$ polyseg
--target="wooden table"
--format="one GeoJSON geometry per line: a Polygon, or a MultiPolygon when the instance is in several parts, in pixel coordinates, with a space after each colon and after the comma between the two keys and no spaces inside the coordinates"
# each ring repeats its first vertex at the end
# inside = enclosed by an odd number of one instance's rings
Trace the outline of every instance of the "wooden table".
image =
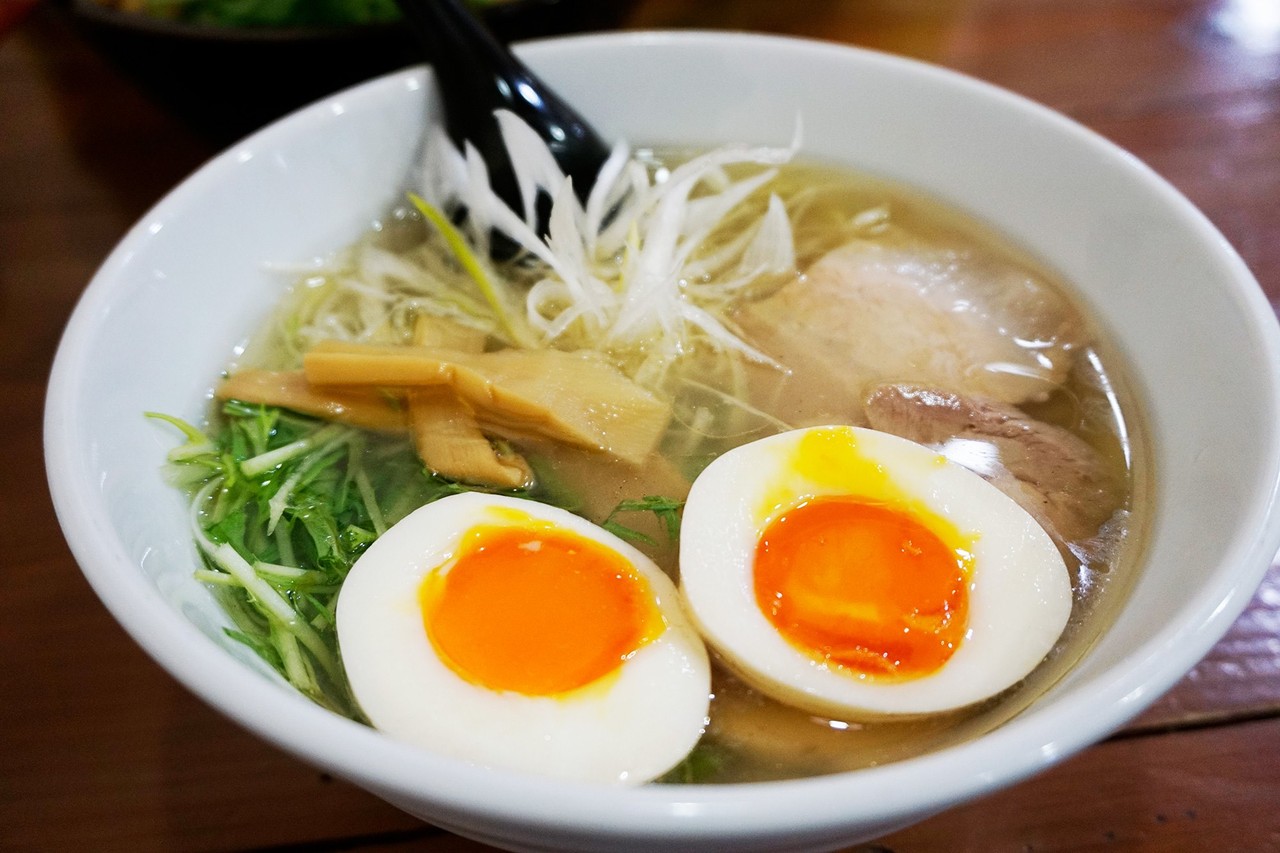
{"type": "MultiPolygon", "coordinates": [[[[234,850],[272,848],[474,851],[483,847],[422,824],[359,790],[288,758],[210,711],[162,672],[118,628],[81,578],[57,527],[45,486],[40,438],[44,383],[61,327],[96,265],[147,206],[215,151],[213,147],[147,100],[80,39],[59,11],[48,7],[13,25],[0,43],[0,371],[7,416],[0,421],[0,481],[5,539],[0,591],[0,850],[234,850]]],[[[721,27],[786,33],[863,45],[929,60],[992,81],[1061,110],[1142,157],[1199,205],[1237,247],[1273,301],[1280,298],[1280,17],[1276,0],[701,0],[639,0],[626,24],[635,27],[721,27]]],[[[1020,786],[882,839],[870,849],[901,851],[1010,850],[1280,850],[1280,567],[1274,567],[1248,610],[1204,662],[1139,720],[1118,735],[1020,786]]],[[[15,0],[0,0],[0,24],[17,17],[15,0]]]]}

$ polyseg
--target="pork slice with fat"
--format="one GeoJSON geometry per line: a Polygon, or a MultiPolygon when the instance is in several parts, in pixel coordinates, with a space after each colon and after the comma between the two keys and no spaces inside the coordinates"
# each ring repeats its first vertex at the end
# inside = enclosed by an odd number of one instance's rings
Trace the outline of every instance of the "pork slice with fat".
{"type": "Polygon", "coordinates": [[[787,368],[787,374],[757,385],[768,390],[755,400],[761,407],[797,426],[826,422],[862,422],[859,403],[870,388],[883,382],[908,382],[948,388],[1013,404],[1045,398],[1069,375],[1075,351],[1085,342],[1082,319],[1053,286],[1023,267],[991,254],[904,238],[885,241],[855,240],[826,254],[799,277],[767,297],[738,307],[731,320],[753,344],[787,368]]]}
{"type": "Polygon", "coordinates": [[[870,426],[938,449],[943,454],[983,476],[1025,508],[1062,547],[1096,538],[1101,527],[1122,507],[1122,484],[1099,452],[1081,438],[1063,428],[1037,420],[1008,403],[910,384],[887,384],[876,388],[866,399],[866,411],[870,426]]]}

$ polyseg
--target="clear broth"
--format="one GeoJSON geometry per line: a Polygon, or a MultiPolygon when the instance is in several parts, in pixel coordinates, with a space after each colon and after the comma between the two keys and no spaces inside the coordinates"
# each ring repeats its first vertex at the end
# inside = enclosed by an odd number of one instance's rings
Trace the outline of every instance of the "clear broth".
{"type": "MultiPolygon", "coordinates": [[[[1068,382],[1045,399],[1023,407],[1030,416],[1073,432],[1097,451],[1122,487],[1123,497],[1105,548],[1092,542],[1072,543],[1094,550],[1091,560],[1073,565],[1074,610],[1066,630],[1048,658],[1020,684],[979,705],[951,713],[902,720],[866,722],[825,718],[779,704],[743,682],[716,661],[710,723],[696,766],[681,768],[671,781],[742,782],[801,777],[876,766],[963,743],[1015,717],[1064,676],[1117,617],[1136,573],[1146,524],[1142,512],[1150,474],[1135,400],[1117,350],[1108,345],[1079,299],[1068,299],[1083,318],[1091,343],[1079,353],[1068,382]]],[[[784,166],[770,188],[803,212],[796,227],[798,268],[803,269],[847,240],[873,232],[884,213],[896,234],[1023,268],[1066,295],[1070,290],[1055,274],[978,221],[919,192],[869,176],[810,164],[784,166]]],[[[698,391],[674,379],[677,421],[664,443],[669,470],[637,472],[602,462],[591,454],[534,446],[520,450],[553,466],[582,500],[583,514],[598,520],[621,500],[666,492],[671,484],[690,479],[721,451],[785,428],[785,413],[716,406],[719,395],[751,388],[738,366],[695,362],[687,375],[699,376],[698,391]]],[[[381,222],[366,239],[414,265],[434,250],[423,222],[401,208],[381,222]]],[[[293,325],[276,320],[246,353],[241,363],[275,367],[294,367],[300,343],[280,331],[293,325]]],[[[280,311],[283,318],[316,311],[316,291],[330,285],[321,277],[299,285],[280,311]]],[[[679,575],[674,545],[664,542],[646,549],[673,576],[679,575]]],[[[387,314],[381,338],[404,338],[410,325],[387,314]]],[[[768,197],[758,192],[738,219],[759,215],[768,197]]],[[[679,162],[687,153],[667,151],[649,155],[653,162],[679,162]]],[[[831,390],[816,386],[807,393],[826,396],[831,390]]]]}

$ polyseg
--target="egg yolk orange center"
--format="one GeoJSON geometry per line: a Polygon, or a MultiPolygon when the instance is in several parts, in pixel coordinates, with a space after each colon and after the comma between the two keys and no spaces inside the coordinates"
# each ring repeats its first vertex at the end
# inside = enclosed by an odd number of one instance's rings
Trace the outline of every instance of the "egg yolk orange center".
{"type": "Polygon", "coordinates": [[[593,541],[562,531],[499,526],[474,529],[466,536],[453,563],[446,570],[429,574],[421,589],[421,603],[428,636],[444,662],[465,680],[493,690],[547,696],[580,688],[616,671],[625,659],[661,632],[664,625],[646,581],[623,556],[593,541]]]}
{"type": "Polygon", "coordinates": [[[835,663],[859,675],[908,679],[929,674],[941,667],[957,649],[967,627],[969,556],[952,549],[910,512],[849,497],[814,498],[790,510],[769,524],[757,545],[754,581],[756,600],[763,613],[787,641],[823,661],[835,663]]]}

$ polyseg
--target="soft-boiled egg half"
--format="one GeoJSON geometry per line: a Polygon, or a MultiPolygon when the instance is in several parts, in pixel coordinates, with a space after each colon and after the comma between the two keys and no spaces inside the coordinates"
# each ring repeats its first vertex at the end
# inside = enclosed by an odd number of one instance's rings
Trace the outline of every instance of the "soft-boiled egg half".
{"type": "Polygon", "coordinates": [[[422,506],[383,534],[356,563],[342,587],[336,611],[341,656],[355,697],[374,727],[405,741],[483,765],[581,781],[638,785],[677,765],[696,743],[707,724],[711,676],[706,648],[684,614],[673,582],[642,553],[603,529],[563,510],[530,501],[468,492],[422,506]]]}
{"type": "Polygon", "coordinates": [[[717,458],[695,480],[684,510],[680,548],[681,587],[700,632],[745,680],[781,701],[827,716],[858,719],[931,713],[963,707],[1003,691],[1026,676],[1051,650],[1067,623],[1073,601],[1068,570],[1050,537],[1020,506],[982,478],[922,445],[885,433],[844,425],[793,430],[743,445],[717,458]]]}

